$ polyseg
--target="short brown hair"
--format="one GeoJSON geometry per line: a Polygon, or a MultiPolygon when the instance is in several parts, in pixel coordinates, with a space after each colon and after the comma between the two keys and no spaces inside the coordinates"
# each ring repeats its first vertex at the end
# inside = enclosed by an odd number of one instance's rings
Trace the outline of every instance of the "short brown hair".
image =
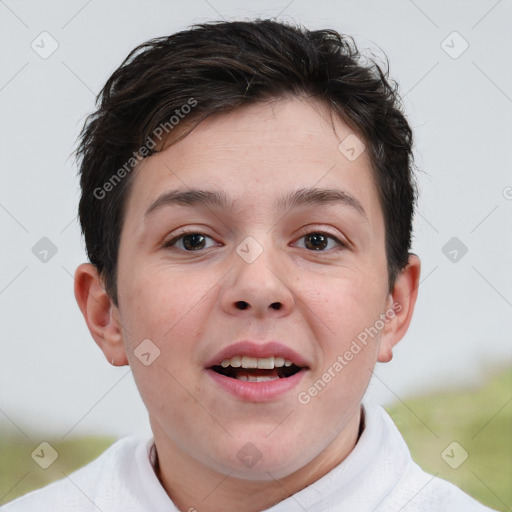
{"type": "Polygon", "coordinates": [[[402,112],[396,85],[374,60],[365,65],[352,38],[329,29],[311,31],[304,28],[266,19],[251,21],[217,22],[197,25],[169,36],[153,39],[135,48],[108,80],[97,98],[97,110],[88,117],[81,132],[77,155],[80,162],[81,197],[79,207],[79,217],[89,259],[97,268],[114,303],[118,305],[116,279],[117,259],[125,207],[134,175],[130,171],[138,161],[152,154],[153,150],[148,143],[160,126],[172,126],[170,118],[184,112],[183,106],[196,102],[186,118],[194,127],[210,114],[232,110],[240,106],[290,95],[304,95],[323,102],[346,123],[362,136],[369,152],[385,223],[389,289],[392,290],[399,271],[407,265],[416,190],[413,178],[412,132],[402,112]]]}

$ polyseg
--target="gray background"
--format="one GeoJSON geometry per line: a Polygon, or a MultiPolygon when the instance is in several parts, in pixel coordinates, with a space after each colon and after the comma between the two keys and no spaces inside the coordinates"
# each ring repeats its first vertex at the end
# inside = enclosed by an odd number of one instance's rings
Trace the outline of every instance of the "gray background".
{"type": "Polygon", "coordinates": [[[416,155],[421,193],[413,249],[423,260],[422,280],[416,311],[410,330],[397,348],[392,363],[377,366],[368,399],[384,403],[450,387],[478,389],[493,374],[509,366],[512,359],[512,246],[511,225],[512,201],[511,148],[512,134],[511,1],[347,1],[305,0],[233,2],[225,0],[155,1],[32,1],[0,0],[0,229],[3,236],[0,248],[0,417],[10,428],[69,436],[84,433],[140,434],[149,432],[147,416],[128,368],[112,368],[91,338],[73,297],[73,274],[77,265],[86,260],[76,216],[79,195],[76,165],[70,155],[86,114],[94,110],[94,96],[132,48],[151,37],[167,35],[197,22],[260,16],[299,22],[312,29],[329,27],[354,35],[359,45],[379,55],[381,49],[389,56],[391,74],[401,85],[405,108],[416,137],[416,155]],[[58,251],[41,262],[38,241],[46,236],[58,251]],[[468,248],[464,256],[458,246],[442,249],[453,236],[468,248]],[[50,50],[54,40],[59,46],[47,59],[39,55],[50,50]]]}

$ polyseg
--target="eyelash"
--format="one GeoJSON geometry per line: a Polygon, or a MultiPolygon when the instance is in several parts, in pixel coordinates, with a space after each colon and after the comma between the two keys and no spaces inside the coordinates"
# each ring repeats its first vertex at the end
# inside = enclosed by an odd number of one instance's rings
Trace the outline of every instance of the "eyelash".
{"type": "MultiPolygon", "coordinates": [[[[178,249],[172,246],[180,240],[189,235],[200,235],[206,238],[213,240],[213,238],[200,232],[196,231],[185,231],[174,237],[168,241],[164,243],[163,247],[173,250],[191,253],[196,252],[201,252],[205,249],[200,249],[193,251],[189,251],[185,249],[178,249]]],[[[322,253],[326,253],[332,250],[339,250],[348,248],[348,245],[333,235],[327,232],[323,231],[312,230],[302,235],[299,240],[309,235],[315,234],[319,234],[324,236],[329,239],[334,240],[338,245],[338,247],[325,250],[321,250],[317,251],[313,250],[308,250],[308,252],[312,252],[314,253],[318,252],[322,253]]]]}

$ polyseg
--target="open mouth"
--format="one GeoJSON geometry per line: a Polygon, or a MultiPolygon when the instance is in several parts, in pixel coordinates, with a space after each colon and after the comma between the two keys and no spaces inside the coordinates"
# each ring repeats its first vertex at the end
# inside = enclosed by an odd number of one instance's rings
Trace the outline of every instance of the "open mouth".
{"type": "Polygon", "coordinates": [[[220,365],[215,365],[210,368],[217,373],[226,377],[249,382],[263,382],[286,378],[290,377],[305,369],[305,367],[301,367],[288,360],[281,357],[272,357],[259,358],[247,356],[233,356],[235,357],[223,360],[220,365]]]}

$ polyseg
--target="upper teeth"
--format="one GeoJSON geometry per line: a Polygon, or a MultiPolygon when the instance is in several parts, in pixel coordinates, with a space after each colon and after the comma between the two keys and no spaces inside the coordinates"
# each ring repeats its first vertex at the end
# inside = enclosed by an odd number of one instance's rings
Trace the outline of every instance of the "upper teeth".
{"type": "Polygon", "coordinates": [[[276,367],[281,367],[285,366],[288,367],[292,365],[292,361],[279,357],[270,356],[272,357],[259,358],[247,356],[235,356],[231,358],[225,359],[221,362],[221,366],[225,368],[229,366],[236,368],[242,367],[248,369],[272,369],[276,367]]]}

